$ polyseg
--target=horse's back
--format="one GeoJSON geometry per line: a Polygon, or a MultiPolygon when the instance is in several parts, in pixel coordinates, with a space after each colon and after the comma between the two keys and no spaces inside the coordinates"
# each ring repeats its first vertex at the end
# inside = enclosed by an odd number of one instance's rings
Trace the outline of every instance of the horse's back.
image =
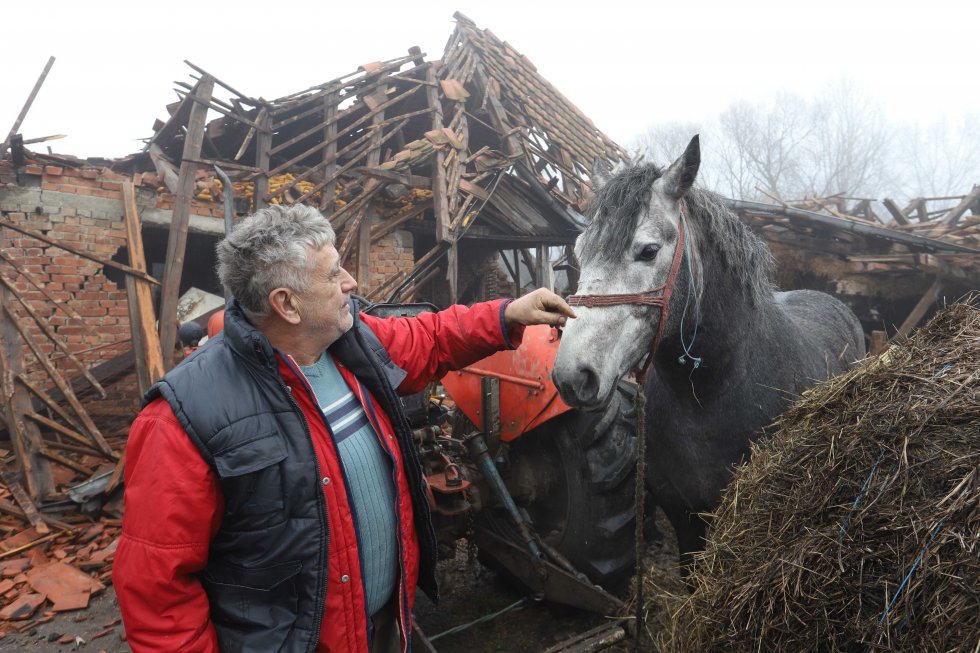
{"type": "Polygon", "coordinates": [[[831,374],[847,369],[852,363],[864,357],[866,352],[862,326],[853,311],[835,297],[822,292],[811,290],[795,290],[775,293],[774,298],[776,303],[800,330],[802,338],[813,351],[822,353],[831,374]]]}

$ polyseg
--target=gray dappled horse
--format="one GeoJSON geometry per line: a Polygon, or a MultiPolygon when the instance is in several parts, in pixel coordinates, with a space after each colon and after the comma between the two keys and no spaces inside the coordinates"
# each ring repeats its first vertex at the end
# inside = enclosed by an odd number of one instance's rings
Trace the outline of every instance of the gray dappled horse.
{"type": "Polygon", "coordinates": [[[719,196],[692,186],[700,164],[699,140],[695,135],[682,156],[665,171],[652,165],[628,167],[596,182],[597,193],[588,210],[590,221],[574,247],[581,267],[578,294],[569,299],[579,316],[565,326],[552,376],[564,401],[573,406],[592,410],[609,402],[617,382],[655,348],[646,382],[647,468],[646,481],[654,502],[663,508],[677,534],[682,563],[688,563],[690,553],[702,549],[706,523],[696,514],[715,508],[737,462],[747,458],[751,441],[804,390],[846,368],[865,354],[863,331],[855,315],[837,299],[816,291],[775,292],[770,279],[773,263],[768,247],[725,206],[719,196]]]}

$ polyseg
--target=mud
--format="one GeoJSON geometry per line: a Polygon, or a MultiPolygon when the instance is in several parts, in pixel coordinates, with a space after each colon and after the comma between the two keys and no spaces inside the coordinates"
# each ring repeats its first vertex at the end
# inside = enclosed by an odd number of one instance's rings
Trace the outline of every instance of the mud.
{"type": "MultiPolygon", "coordinates": [[[[577,634],[608,622],[608,617],[550,603],[533,601],[495,572],[480,565],[462,545],[455,559],[439,562],[441,597],[437,606],[420,592],[415,611],[416,620],[426,637],[435,639],[433,643],[439,653],[539,653],[577,634]],[[502,613],[481,623],[473,622],[496,613],[502,613]],[[468,625],[464,630],[452,633],[446,631],[468,625]]],[[[93,598],[87,609],[58,614],[50,621],[34,626],[22,633],[10,632],[0,640],[0,653],[27,652],[129,653],[114,591],[110,585],[104,592],[93,598]],[[72,638],[70,642],[58,643],[65,635],[72,638]]],[[[665,541],[647,547],[645,564],[671,568],[676,567],[676,549],[669,527],[661,516],[656,523],[665,533],[665,541]]],[[[612,647],[611,653],[626,649],[612,647]]]]}

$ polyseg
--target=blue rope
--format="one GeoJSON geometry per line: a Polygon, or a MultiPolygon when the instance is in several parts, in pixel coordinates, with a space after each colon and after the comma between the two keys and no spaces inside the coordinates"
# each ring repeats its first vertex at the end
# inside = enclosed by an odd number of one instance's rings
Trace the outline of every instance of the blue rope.
{"type": "Polygon", "coordinates": [[[883,460],[886,450],[882,449],[878,458],[871,469],[863,484],[861,489],[854,502],[850,510],[841,525],[839,533],[839,540],[843,537],[849,525],[850,518],[859,505],[879,464],[883,460]]]}
{"type": "Polygon", "coordinates": [[[935,526],[929,539],[923,547],[917,558],[899,586],[885,610],[880,620],[878,625],[881,626],[892,608],[898,600],[912,575],[921,562],[928,548],[934,540],[945,520],[945,518],[935,526]]]}
{"type": "MultiPolygon", "coordinates": [[[[684,321],[687,314],[693,290],[694,280],[694,274],[691,259],[690,243],[691,237],[685,238],[685,254],[690,280],[688,286],[684,309],[681,316],[680,333],[681,345],[684,351],[684,355],[679,356],[678,361],[681,365],[685,364],[688,358],[692,361],[694,370],[699,368],[702,363],[702,358],[693,355],[689,349],[693,346],[698,332],[699,322],[695,322],[694,331],[690,343],[685,343],[684,336],[684,321]]],[[[683,212],[680,213],[680,220],[685,223],[683,227],[686,233],[690,233],[686,223],[685,217],[683,212]]],[[[700,315],[700,309],[698,306],[698,312],[700,315]]]]}
{"type": "Polygon", "coordinates": [[[529,599],[525,597],[496,612],[482,616],[470,622],[454,627],[430,637],[428,637],[429,641],[434,641],[446,636],[456,634],[472,627],[491,620],[508,612],[522,608],[528,603],[529,599]]]}
{"type": "Polygon", "coordinates": [[[933,378],[938,380],[942,376],[950,369],[953,367],[955,361],[951,361],[946,363],[938,372],[936,372],[933,378]]]}

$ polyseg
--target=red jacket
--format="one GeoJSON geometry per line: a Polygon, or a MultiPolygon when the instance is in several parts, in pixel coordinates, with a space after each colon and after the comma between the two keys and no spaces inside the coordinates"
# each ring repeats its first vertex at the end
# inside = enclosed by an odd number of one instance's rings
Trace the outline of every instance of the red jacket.
{"type": "MultiPolygon", "coordinates": [[[[166,401],[157,398],[142,411],[130,430],[125,471],[125,511],[122,536],[115,557],[113,579],[132,650],[212,652],[219,650],[206,596],[195,575],[207,563],[209,543],[220,527],[225,505],[215,474],[183,430],[166,401]]],[[[518,327],[505,334],[503,322],[504,300],[467,307],[455,306],[436,314],[423,314],[416,318],[377,318],[360,315],[391,355],[393,362],[409,374],[397,389],[402,394],[415,393],[450,370],[464,367],[496,351],[519,344],[524,329],[518,327]]],[[[323,484],[331,532],[326,606],[317,651],[367,652],[367,627],[354,522],[343,483],[323,484]]],[[[377,433],[396,461],[403,561],[399,595],[407,601],[410,615],[418,576],[418,546],[407,482],[388,416],[381,410],[369,411],[377,433]]],[[[307,420],[321,471],[328,477],[341,479],[343,470],[329,433],[309,392],[292,392],[307,420]]],[[[308,387],[308,382],[294,371],[295,364],[279,354],[279,372],[288,387],[308,387]]],[[[361,387],[348,369],[338,366],[351,389],[366,403],[361,387]]]]}

